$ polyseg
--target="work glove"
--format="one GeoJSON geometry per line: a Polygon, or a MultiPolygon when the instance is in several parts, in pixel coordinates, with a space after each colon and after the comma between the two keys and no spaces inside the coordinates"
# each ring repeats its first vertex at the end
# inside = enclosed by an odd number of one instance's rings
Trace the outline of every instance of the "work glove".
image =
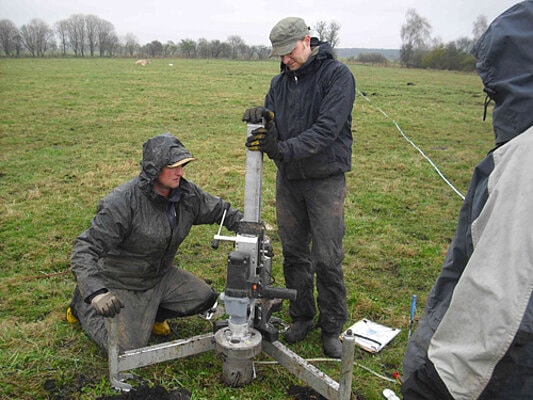
{"type": "Polygon", "coordinates": [[[267,154],[270,159],[275,160],[280,160],[283,158],[281,153],[279,147],[277,139],[277,131],[274,124],[271,124],[271,129],[267,130],[266,128],[261,127],[256,129],[252,131],[250,136],[247,139],[246,146],[249,150],[254,151],[261,151],[267,154]]]}
{"type": "Polygon", "coordinates": [[[123,302],[111,292],[107,292],[96,295],[91,301],[91,306],[101,315],[105,317],[113,317],[120,312],[120,309],[124,307],[123,302]]]}
{"type": "Polygon", "coordinates": [[[254,107],[246,110],[243,116],[243,121],[251,123],[265,123],[265,128],[258,128],[252,131],[250,136],[247,138],[246,147],[252,151],[261,151],[267,154],[270,159],[277,160],[281,160],[282,157],[277,140],[278,133],[274,121],[274,112],[264,107],[254,107]]]}
{"type": "Polygon", "coordinates": [[[265,127],[266,126],[273,123],[274,117],[274,112],[264,107],[258,106],[260,107],[251,108],[247,109],[244,114],[242,120],[246,122],[253,123],[265,123],[265,127]],[[264,121],[263,120],[264,117],[264,121]]]}

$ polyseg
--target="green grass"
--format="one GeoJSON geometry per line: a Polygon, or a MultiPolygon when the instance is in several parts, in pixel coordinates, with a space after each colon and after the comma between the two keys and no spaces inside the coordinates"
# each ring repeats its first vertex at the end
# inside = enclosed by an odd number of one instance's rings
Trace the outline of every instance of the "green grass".
{"type": "MultiPolygon", "coordinates": [[[[194,60],[155,60],[146,67],[135,66],[133,60],[81,59],[0,59],[0,381],[0,398],[37,399],[55,398],[45,387],[55,383],[55,394],[70,399],[91,399],[112,393],[107,376],[107,359],[79,328],[64,322],[64,312],[76,283],[68,270],[73,239],[87,227],[99,200],[114,187],[138,174],[142,143],[150,137],[168,130],[180,138],[198,160],[186,168],[187,177],[208,191],[228,199],[235,207],[243,207],[246,126],[240,121],[245,108],[261,104],[272,77],[278,70],[277,61],[245,62],[194,60]]],[[[356,348],[356,362],[388,377],[400,370],[406,342],[411,294],[418,294],[417,319],[422,314],[427,294],[437,275],[453,233],[461,200],[396,129],[393,120],[427,154],[459,191],[465,194],[472,169],[494,143],[490,121],[482,122],[483,100],[481,83],[476,74],[350,65],[360,91],[366,93],[368,101],[358,95],[353,113],[354,123],[353,170],[347,174],[348,194],[346,202],[345,271],[350,317],[347,326],[364,317],[403,330],[383,351],[373,356],[356,348]]],[[[286,399],[288,385],[302,383],[280,366],[257,365],[257,378],[248,386],[234,390],[220,383],[221,361],[218,355],[210,353],[134,370],[138,379],[170,389],[184,387],[197,399],[286,399]]],[[[216,251],[209,248],[216,226],[196,227],[177,254],[180,265],[211,282],[219,292],[224,288],[226,258],[232,246],[224,244],[216,251]]],[[[283,285],[279,239],[276,230],[274,195],[275,168],[269,160],[265,163],[262,217],[269,227],[275,251],[274,271],[278,284],[283,285]]],[[[400,389],[357,366],[354,370],[353,390],[358,399],[380,399],[383,388],[400,389]]],[[[197,318],[171,321],[180,338],[210,331],[210,324],[197,318]]],[[[290,347],[305,358],[322,357],[319,331],[303,342],[290,347]]],[[[338,380],[339,364],[323,363],[317,366],[338,380]]],[[[286,304],[278,316],[287,320],[286,304]]]]}

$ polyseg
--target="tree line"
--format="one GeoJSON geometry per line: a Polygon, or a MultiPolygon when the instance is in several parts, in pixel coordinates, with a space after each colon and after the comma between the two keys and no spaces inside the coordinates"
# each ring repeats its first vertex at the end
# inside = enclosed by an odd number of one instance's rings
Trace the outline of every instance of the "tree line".
{"type": "Polygon", "coordinates": [[[469,53],[473,45],[481,36],[488,26],[486,17],[482,15],[477,18],[473,23],[473,38],[463,37],[447,43],[443,43],[440,39],[431,37],[431,32],[432,28],[429,22],[423,17],[417,14],[416,10],[408,9],[406,16],[406,21],[401,30],[402,45],[400,51],[400,61],[402,66],[407,67],[471,71],[475,69],[475,58],[469,53]]]}
{"type": "MultiPolygon", "coordinates": [[[[201,39],[183,39],[178,42],[169,41],[162,43],[157,40],[141,45],[135,35],[130,32],[120,39],[112,23],[93,15],[75,14],[50,26],[42,20],[37,18],[19,28],[9,19],[0,20],[0,50],[7,58],[28,55],[35,57],[53,56],[98,57],[133,57],[146,58],[169,57],[202,58],[218,58],[244,60],[261,60],[269,57],[270,48],[263,45],[249,45],[238,35],[229,36],[226,41],[201,39]]],[[[487,28],[487,19],[480,15],[473,24],[473,39],[463,37],[445,44],[437,38],[431,38],[431,24],[413,9],[408,9],[406,16],[406,21],[401,28],[400,64],[405,67],[457,70],[473,70],[476,62],[469,52],[475,42],[487,28]]],[[[315,35],[322,41],[327,41],[334,49],[339,43],[339,34],[341,26],[335,22],[318,21],[313,27],[315,35]]],[[[354,61],[376,64],[388,64],[388,60],[383,55],[371,53],[362,54],[354,61]]]]}
{"type": "MultiPolygon", "coordinates": [[[[93,15],[75,14],[66,19],[56,22],[52,27],[37,17],[19,28],[9,19],[0,20],[0,50],[6,57],[17,57],[29,54],[34,57],[55,56],[68,56],[83,57],[87,56],[114,57],[121,56],[145,58],[168,57],[205,58],[219,58],[248,60],[269,58],[271,48],[261,45],[249,45],[238,35],[229,36],[227,41],[213,40],[209,41],[203,38],[197,41],[190,39],[183,39],[178,42],[169,41],[162,43],[157,40],[141,45],[133,33],[126,34],[123,38],[119,38],[112,23],[93,15]]],[[[328,41],[334,47],[339,41],[339,35],[340,25],[334,22],[317,21],[315,30],[320,40],[328,41]]]]}

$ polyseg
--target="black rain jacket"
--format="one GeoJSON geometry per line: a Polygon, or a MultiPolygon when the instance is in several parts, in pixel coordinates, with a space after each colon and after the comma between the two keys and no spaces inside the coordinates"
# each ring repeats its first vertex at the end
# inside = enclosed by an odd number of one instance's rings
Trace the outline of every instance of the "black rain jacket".
{"type": "Polygon", "coordinates": [[[87,299],[93,293],[103,289],[145,290],[155,286],[173,264],[178,248],[189,233],[193,225],[220,223],[224,210],[228,209],[224,224],[229,230],[236,231],[243,215],[220,198],[206,193],[193,183],[182,178],[179,187],[179,201],[170,203],[171,199],[161,196],[154,191],[153,184],[164,166],[190,155],[178,139],[169,134],[162,134],[145,142],[140,175],[116,188],[99,203],[96,216],[92,219],[90,227],[76,239],[71,256],[71,266],[83,298],[87,299]],[[167,215],[168,209],[176,215],[176,226],[172,227],[167,215]]]}
{"type": "Polygon", "coordinates": [[[321,43],[314,50],[308,61],[294,72],[281,63],[281,73],[273,78],[265,100],[265,107],[274,111],[277,130],[283,156],[283,161],[275,163],[288,179],[324,178],[350,171],[353,139],[351,128],[353,103],[355,99],[355,79],[348,67],[335,59],[330,44],[321,43]]]}

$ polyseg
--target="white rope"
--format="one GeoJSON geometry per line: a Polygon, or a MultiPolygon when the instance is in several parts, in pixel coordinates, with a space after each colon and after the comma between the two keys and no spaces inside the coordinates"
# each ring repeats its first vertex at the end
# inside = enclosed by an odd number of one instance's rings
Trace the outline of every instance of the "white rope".
{"type": "MultiPolygon", "coordinates": [[[[354,361],[354,365],[361,368],[365,370],[386,381],[394,383],[398,383],[396,380],[389,378],[378,373],[365,366],[361,365],[354,361]]],[[[307,362],[340,362],[343,360],[338,359],[328,358],[313,358],[304,360],[307,362]]],[[[254,361],[254,364],[261,365],[272,365],[279,364],[278,361],[254,361]]]]}
{"type": "MultiPolygon", "coordinates": [[[[406,136],[396,121],[385,113],[379,106],[375,106],[382,114],[393,122],[397,129],[401,134],[407,142],[408,142],[428,161],[439,175],[452,190],[461,197],[462,200],[466,199],[463,194],[457,190],[441,172],[438,168],[428,156],[411,140],[406,136]]],[[[363,94],[358,90],[358,93],[366,100],[370,103],[370,99],[369,99],[363,94]]]]}

